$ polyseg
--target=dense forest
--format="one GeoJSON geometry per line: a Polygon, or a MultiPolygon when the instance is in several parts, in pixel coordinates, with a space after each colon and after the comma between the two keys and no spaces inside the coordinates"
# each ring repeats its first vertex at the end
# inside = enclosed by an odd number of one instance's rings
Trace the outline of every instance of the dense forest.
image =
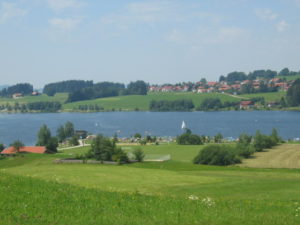
{"type": "Polygon", "coordinates": [[[0,96],[3,97],[12,97],[13,94],[18,93],[22,94],[23,95],[31,95],[33,91],[33,86],[31,84],[25,83],[21,83],[19,84],[15,84],[17,85],[10,86],[1,90],[0,92],[0,96]]]}

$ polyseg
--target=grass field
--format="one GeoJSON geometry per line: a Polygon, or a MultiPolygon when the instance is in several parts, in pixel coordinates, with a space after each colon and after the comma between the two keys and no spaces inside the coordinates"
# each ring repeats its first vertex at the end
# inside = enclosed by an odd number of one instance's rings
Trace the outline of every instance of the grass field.
{"type": "Polygon", "coordinates": [[[117,110],[121,109],[126,111],[127,110],[133,111],[137,108],[140,110],[148,110],[151,100],[170,100],[187,99],[191,99],[195,105],[195,106],[199,106],[204,99],[209,98],[220,98],[222,102],[227,101],[239,101],[241,100],[230,96],[218,93],[197,94],[189,92],[187,93],[149,93],[148,95],[144,96],[139,95],[123,96],[104,98],[96,99],[94,100],[82,101],[66,104],[64,105],[64,109],[68,110],[77,109],[79,105],[91,104],[95,104],[104,107],[105,110],[109,110],[113,109],[117,110]]]}
{"type": "Polygon", "coordinates": [[[20,103],[28,103],[42,101],[57,101],[63,103],[66,101],[67,97],[68,97],[66,93],[58,93],[54,96],[52,97],[46,96],[48,95],[43,94],[39,96],[26,96],[22,98],[18,99],[6,98],[0,98],[0,105],[5,105],[6,103],[13,104],[17,102],[20,103]]]}
{"type": "Polygon", "coordinates": [[[259,168],[296,168],[300,169],[300,146],[296,144],[286,144],[284,145],[278,146],[273,149],[265,151],[266,152],[256,152],[254,155],[254,159],[248,159],[244,160],[242,166],[248,167],[259,168]]]}
{"type": "MultiPolygon", "coordinates": [[[[206,224],[224,225],[245,224],[278,224],[295,225],[300,223],[300,170],[294,169],[278,169],[242,168],[237,166],[223,167],[192,165],[191,161],[201,148],[201,146],[179,146],[171,143],[170,145],[148,146],[142,146],[146,154],[170,154],[172,159],[167,162],[160,163],[152,162],[117,166],[113,165],[57,164],[52,163],[55,158],[68,157],[72,154],[87,151],[88,147],[67,150],[57,155],[28,155],[0,160],[0,224],[12,225],[17,224],[149,224],[206,224]]],[[[299,145],[282,145],[281,151],[289,150],[299,145]]],[[[138,146],[126,146],[125,151],[130,151],[138,146]]],[[[275,154],[276,148],[265,154],[275,154]]],[[[280,159],[273,161],[280,164],[280,159]]],[[[260,158],[254,158],[255,162],[260,158]]]]}
{"type": "Polygon", "coordinates": [[[281,78],[285,78],[287,81],[299,79],[300,77],[300,75],[295,75],[297,76],[278,76],[281,78]]]}
{"type": "Polygon", "coordinates": [[[241,95],[238,96],[242,97],[249,98],[264,97],[266,102],[275,101],[279,101],[281,98],[286,96],[286,92],[285,92],[281,91],[283,92],[278,92],[262,93],[251,94],[241,95]]]}

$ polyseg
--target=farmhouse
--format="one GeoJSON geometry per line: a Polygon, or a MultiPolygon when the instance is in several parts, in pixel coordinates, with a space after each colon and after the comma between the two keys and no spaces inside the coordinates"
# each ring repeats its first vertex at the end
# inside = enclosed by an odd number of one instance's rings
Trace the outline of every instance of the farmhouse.
{"type": "Polygon", "coordinates": [[[16,93],[12,95],[13,99],[17,99],[23,97],[23,94],[19,93],[16,93]]]}
{"type": "Polygon", "coordinates": [[[241,101],[240,104],[240,109],[249,109],[254,107],[254,102],[250,101],[241,101]]]}
{"type": "MultiPolygon", "coordinates": [[[[46,153],[46,148],[43,146],[33,146],[31,147],[23,147],[18,151],[21,153],[31,153],[42,154],[46,153]]],[[[1,152],[1,154],[6,155],[7,153],[7,155],[11,154],[15,154],[17,153],[14,147],[10,146],[12,147],[7,148],[1,152]]]]}

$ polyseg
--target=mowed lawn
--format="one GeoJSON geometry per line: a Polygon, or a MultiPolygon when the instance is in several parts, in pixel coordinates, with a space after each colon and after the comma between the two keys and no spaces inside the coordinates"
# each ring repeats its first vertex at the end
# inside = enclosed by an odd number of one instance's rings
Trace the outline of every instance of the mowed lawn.
{"type": "MultiPolygon", "coordinates": [[[[1,223],[9,225],[14,224],[154,224],[171,224],[202,225],[211,224],[220,225],[251,224],[280,225],[284,224],[289,225],[300,224],[299,212],[300,208],[300,170],[294,169],[280,169],[242,168],[238,166],[223,167],[194,165],[190,162],[196,154],[201,150],[202,146],[180,146],[171,144],[155,146],[142,146],[146,154],[171,155],[171,160],[167,162],[149,162],[124,165],[53,164],[55,158],[67,157],[78,152],[84,153],[89,147],[68,150],[55,155],[26,155],[19,157],[0,160],[0,213],[1,223]]],[[[139,146],[125,146],[125,151],[130,151],[139,146]]]]}
{"type": "Polygon", "coordinates": [[[264,151],[265,152],[257,152],[254,154],[254,158],[249,159],[245,159],[241,165],[242,166],[246,167],[261,168],[296,168],[300,169],[300,145],[296,144],[283,144],[272,149],[264,151]]]}
{"type": "Polygon", "coordinates": [[[212,93],[200,94],[188,92],[186,93],[150,93],[144,96],[140,95],[120,96],[116,97],[102,98],[92,100],[75,102],[73,103],[69,103],[64,105],[64,109],[69,110],[78,109],[79,105],[91,104],[95,104],[104,107],[105,110],[110,110],[114,109],[117,110],[121,109],[126,111],[127,110],[145,110],[143,111],[149,110],[149,105],[152,100],[169,100],[188,99],[192,100],[195,106],[199,106],[204,99],[209,98],[219,98],[222,102],[229,101],[239,101],[241,100],[230,96],[218,93],[212,93]]]}

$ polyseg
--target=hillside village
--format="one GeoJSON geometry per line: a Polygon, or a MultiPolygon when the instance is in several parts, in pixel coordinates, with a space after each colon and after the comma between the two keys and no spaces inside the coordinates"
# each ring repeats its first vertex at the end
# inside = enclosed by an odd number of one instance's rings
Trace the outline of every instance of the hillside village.
{"type": "Polygon", "coordinates": [[[273,78],[271,79],[260,79],[252,80],[236,81],[232,83],[224,81],[219,82],[211,81],[205,82],[207,81],[201,81],[193,83],[191,82],[188,83],[184,82],[179,84],[171,85],[173,84],[159,85],[152,85],[148,88],[150,92],[188,92],[190,91],[196,93],[211,93],[215,92],[220,93],[226,93],[237,94],[260,92],[270,92],[267,90],[278,91],[286,91],[290,88],[294,81],[295,80],[287,81],[281,78],[273,78]]]}

